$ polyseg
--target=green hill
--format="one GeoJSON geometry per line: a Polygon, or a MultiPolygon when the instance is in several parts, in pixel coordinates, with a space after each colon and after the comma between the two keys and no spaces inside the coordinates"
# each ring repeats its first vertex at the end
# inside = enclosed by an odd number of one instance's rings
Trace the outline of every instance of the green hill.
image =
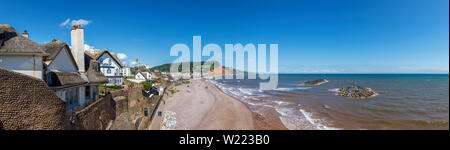
{"type": "MultiPolygon", "coordinates": [[[[169,64],[164,64],[157,66],[153,67],[150,69],[151,71],[158,70],[161,72],[170,72],[170,68],[172,64],[168,63],[169,64]]],[[[194,62],[190,62],[190,70],[192,71],[190,71],[192,74],[194,67],[194,62]]],[[[179,65],[178,70],[179,71],[181,72],[182,71],[182,67],[183,66],[179,65]]],[[[214,66],[215,65],[211,65],[210,69],[208,70],[212,70],[215,69],[214,66]]],[[[222,65],[218,62],[213,62],[216,63],[220,66],[222,65]]],[[[201,64],[202,65],[207,61],[202,61],[201,64]]],[[[178,63],[174,63],[174,65],[176,64],[178,63]]]]}
{"type": "MultiPolygon", "coordinates": [[[[164,64],[153,67],[150,69],[151,71],[158,70],[161,72],[170,72],[170,68],[172,64],[167,63],[169,64],[164,64]]],[[[220,63],[216,61],[217,62],[213,62],[216,63],[223,68],[230,72],[231,72],[232,69],[234,73],[239,72],[241,71],[228,67],[225,67],[220,64],[220,63]]],[[[190,72],[192,73],[194,68],[193,63],[194,65],[194,62],[190,62],[190,72]]],[[[210,65],[212,66],[208,69],[211,70],[215,69],[214,66],[215,65],[210,65]]],[[[181,65],[180,64],[178,70],[180,73],[182,69],[181,65]]],[[[206,61],[202,61],[201,64],[203,65],[205,62],[206,61]]],[[[198,69],[200,69],[199,67],[198,69]]]]}

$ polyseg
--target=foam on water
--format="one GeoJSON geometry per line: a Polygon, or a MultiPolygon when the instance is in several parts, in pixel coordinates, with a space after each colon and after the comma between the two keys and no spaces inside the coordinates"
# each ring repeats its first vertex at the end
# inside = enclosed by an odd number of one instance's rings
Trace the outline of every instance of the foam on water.
{"type": "MultiPolygon", "coordinates": [[[[255,97],[262,97],[266,96],[262,94],[263,90],[233,86],[226,85],[222,83],[216,81],[208,80],[210,82],[214,84],[227,94],[236,98],[240,100],[249,105],[256,106],[266,107],[276,109],[274,110],[280,114],[280,119],[284,126],[290,130],[307,129],[313,130],[316,129],[320,129],[327,130],[335,128],[328,127],[322,124],[323,120],[313,119],[311,114],[303,110],[298,111],[296,108],[300,107],[301,105],[296,103],[284,101],[274,100],[267,102],[263,102],[255,97]],[[253,100],[258,100],[262,102],[256,102],[253,100]]],[[[312,87],[305,87],[301,87],[283,88],[278,88],[273,90],[285,91],[300,90],[310,89],[312,87]]],[[[255,113],[262,114],[258,108],[255,113]]]]}
{"type": "Polygon", "coordinates": [[[311,89],[311,87],[294,87],[292,88],[276,88],[273,90],[280,91],[289,91],[298,90],[302,90],[311,89]]]}

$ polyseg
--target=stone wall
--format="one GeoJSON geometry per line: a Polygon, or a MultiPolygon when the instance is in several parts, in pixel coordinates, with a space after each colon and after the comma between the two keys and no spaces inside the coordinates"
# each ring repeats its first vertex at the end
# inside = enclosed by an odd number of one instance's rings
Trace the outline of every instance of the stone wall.
{"type": "Polygon", "coordinates": [[[112,101],[112,96],[111,94],[107,94],[106,96],[101,98],[89,105],[79,111],[76,112],[72,122],[74,123],[75,129],[82,130],[105,130],[110,123],[116,118],[115,106],[116,106],[113,100],[112,101]]]}
{"type": "Polygon", "coordinates": [[[115,106],[116,116],[118,116],[123,113],[127,113],[128,111],[128,101],[127,97],[123,96],[116,96],[118,97],[114,97],[113,99],[115,103],[115,106]]]}
{"type": "Polygon", "coordinates": [[[51,130],[72,129],[65,114],[65,102],[58,98],[55,93],[51,90],[43,80],[4,69],[0,68],[0,129],[9,130],[51,130]]]}
{"type": "Polygon", "coordinates": [[[112,90],[108,89],[108,90],[112,95],[113,99],[115,97],[122,96],[126,96],[127,94],[127,90],[126,85],[124,89],[116,90],[112,90]]]}

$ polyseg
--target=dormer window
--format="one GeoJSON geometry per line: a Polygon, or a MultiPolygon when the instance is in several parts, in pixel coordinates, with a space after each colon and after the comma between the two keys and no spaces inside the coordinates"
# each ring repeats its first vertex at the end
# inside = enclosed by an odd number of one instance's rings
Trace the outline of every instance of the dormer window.
{"type": "Polygon", "coordinates": [[[93,63],[92,66],[95,72],[99,72],[99,64],[97,63],[93,63]]]}
{"type": "Polygon", "coordinates": [[[109,67],[107,70],[108,75],[109,74],[111,74],[111,69],[109,67]]]}

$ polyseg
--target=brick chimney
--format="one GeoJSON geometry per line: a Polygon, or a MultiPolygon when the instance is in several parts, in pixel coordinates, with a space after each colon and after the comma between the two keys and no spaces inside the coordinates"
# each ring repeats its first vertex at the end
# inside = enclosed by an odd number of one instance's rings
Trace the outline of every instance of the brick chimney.
{"type": "Polygon", "coordinates": [[[71,30],[71,50],[76,62],[79,69],[79,72],[85,72],[85,68],[84,51],[84,29],[79,25],[75,26],[75,24],[71,30]]]}
{"type": "Polygon", "coordinates": [[[28,35],[27,30],[24,30],[24,33],[22,35],[25,37],[29,38],[29,33],[28,35]]]}

